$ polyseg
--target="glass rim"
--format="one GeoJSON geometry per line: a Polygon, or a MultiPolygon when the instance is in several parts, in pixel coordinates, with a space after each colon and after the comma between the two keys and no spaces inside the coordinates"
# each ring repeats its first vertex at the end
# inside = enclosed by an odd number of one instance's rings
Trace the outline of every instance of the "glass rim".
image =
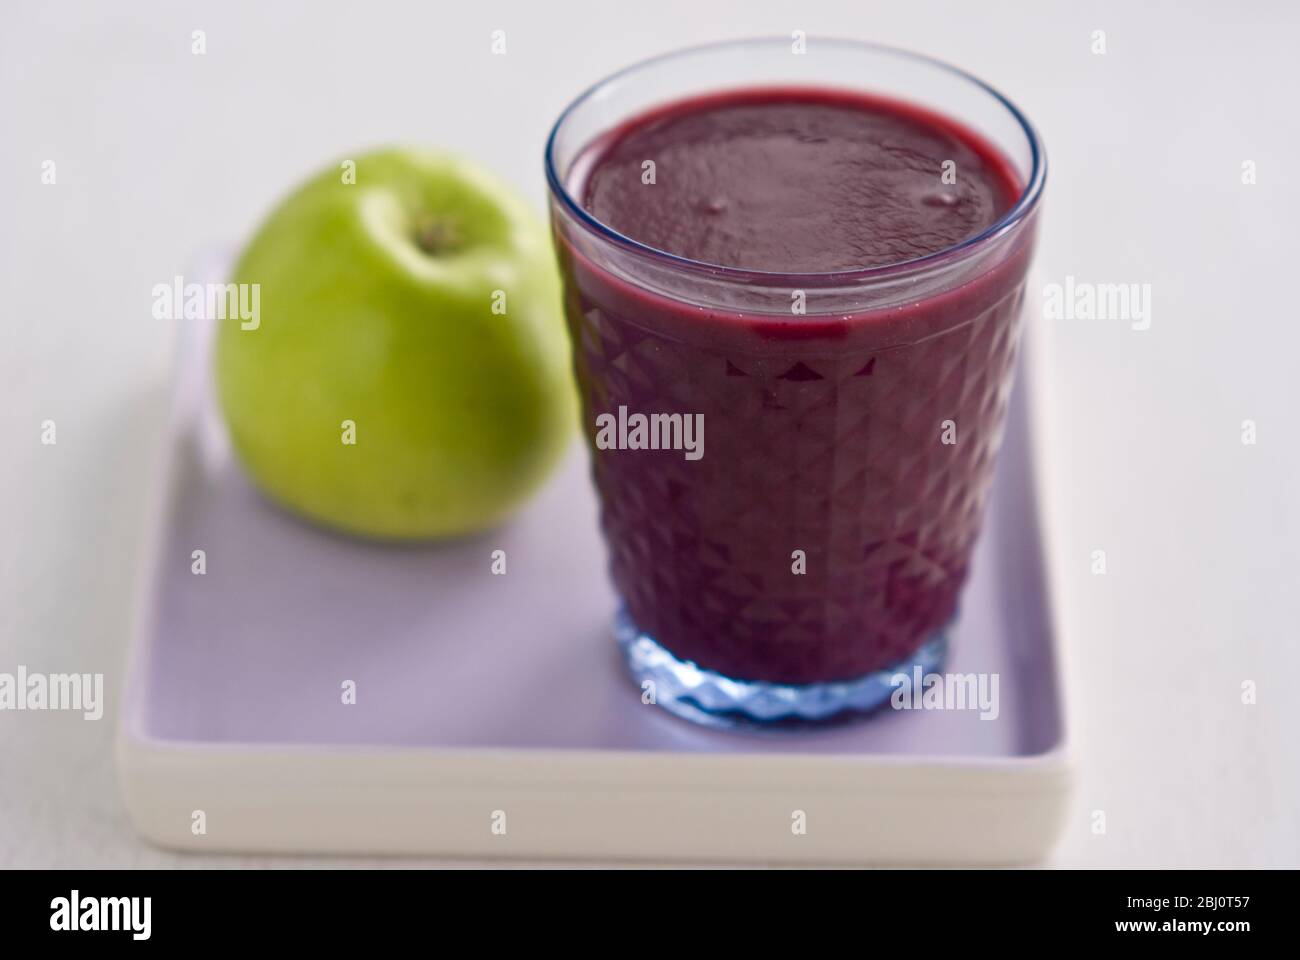
{"type": "Polygon", "coordinates": [[[625,235],[590,214],[574,197],[557,170],[556,152],[559,133],[569,117],[607,86],[645,68],[688,55],[788,42],[784,36],[765,36],[711,42],[680,48],[635,62],[597,81],[572,100],[559,115],[547,138],[544,157],[547,182],[551,193],[585,229],[634,253],[680,269],[705,272],[713,277],[760,283],[777,281],[856,282],[889,277],[941,264],[992,243],[1024,221],[1036,206],[1046,180],[1046,150],[1036,130],[1019,108],[999,90],[969,72],[937,58],[885,44],[844,38],[809,37],[807,42],[899,57],[937,68],[976,85],[1002,105],[1015,119],[1025,136],[1031,152],[1030,171],[1018,200],[995,222],[973,236],[934,252],[898,262],[847,270],[823,272],[766,271],[717,264],[673,254],[625,235]]]}

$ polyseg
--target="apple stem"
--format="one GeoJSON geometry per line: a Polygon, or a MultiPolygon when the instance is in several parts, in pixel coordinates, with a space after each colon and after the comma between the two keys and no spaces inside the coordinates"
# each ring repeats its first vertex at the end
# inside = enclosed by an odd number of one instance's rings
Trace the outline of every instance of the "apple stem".
{"type": "Polygon", "coordinates": [[[435,256],[445,253],[457,246],[459,238],[452,224],[445,220],[432,217],[427,217],[421,221],[416,230],[415,240],[418,246],[428,255],[435,256]]]}

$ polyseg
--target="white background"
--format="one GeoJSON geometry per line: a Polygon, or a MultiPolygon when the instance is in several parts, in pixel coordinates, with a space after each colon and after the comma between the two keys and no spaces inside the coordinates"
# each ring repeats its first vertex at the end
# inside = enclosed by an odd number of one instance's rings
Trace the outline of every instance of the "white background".
{"type": "Polygon", "coordinates": [[[8,6],[0,34],[0,331],[0,667],[105,672],[111,711],[97,724],[66,714],[0,713],[0,866],[117,866],[271,861],[179,857],[136,840],[119,800],[112,758],[113,712],[175,330],[150,316],[151,287],[189,268],[197,251],[245,237],[276,197],[317,166],[377,144],[430,142],[467,152],[517,184],[542,208],[541,147],[550,123],[570,98],[607,72],[645,56],[704,40],[799,30],[895,43],[959,63],[1008,93],[1041,128],[1051,160],[1041,247],[1028,302],[1069,273],[1082,281],[1152,283],[1153,326],[1141,332],[1122,322],[1042,321],[1048,494],[1079,780],[1071,822],[1050,864],[1081,866],[1300,865],[1300,554],[1299,318],[1295,306],[1300,129],[1295,117],[1297,8],[1279,4],[744,3],[740,2],[343,4],[22,3],[8,6]],[[508,56],[489,55],[491,30],[507,31],[508,56]],[[57,446],[39,444],[42,420],[57,421],[57,446]],[[191,55],[191,30],[206,30],[207,55],[191,55]],[[1258,444],[1241,444],[1242,420],[1257,421],[1258,444]],[[1108,574],[1090,573],[1092,550],[1106,550],[1108,574]],[[57,185],[40,184],[42,162],[57,161],[57,185]],[[1242,161],[1256,161],[1258,184],[1241,184],[1242,161]],[[1092,834],[1092,810],[1106,811],[1106,835],[1092,834]],[[1242,705],[1241,684],[1258,684],[1258,703],[1242,705]],[[1106,31],[1106,55],[1089,52],[1096,29],[1106,31]]]}

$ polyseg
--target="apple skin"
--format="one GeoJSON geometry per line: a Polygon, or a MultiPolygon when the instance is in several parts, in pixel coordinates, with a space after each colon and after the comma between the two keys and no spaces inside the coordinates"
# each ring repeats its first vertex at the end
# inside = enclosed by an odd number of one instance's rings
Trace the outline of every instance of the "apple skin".
{"type": "Polygon", "coordinates": [[[415,540],[468,534],[500,523],[536,489],[559,459],[576,426],[575,391],[556,264],[545,223],[507,187],[462,158],[429,151],[391,149],[356,157],[355,184],[345,184],[341,164],[328,168],[287,197],[263,223],[233,269],[231,283],[260,283],[260,323],[244,330],[238,317],[220,321],[215,344],[216,385],[234,449],[257,485],[272,499],[305,517],[342,531],[377,538],[415,540]],[[344,443],[344,420],[355,423],[355,443],[344,443]],[[495,291],[504,292],[505,314],[493,312],[495,291]]]}

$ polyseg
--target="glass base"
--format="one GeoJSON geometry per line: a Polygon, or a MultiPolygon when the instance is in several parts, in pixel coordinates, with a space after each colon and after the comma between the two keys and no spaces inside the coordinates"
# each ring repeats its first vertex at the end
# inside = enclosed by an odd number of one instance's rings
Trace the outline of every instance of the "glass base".
{"type": "Polygon", "coordinates": [[[656,704],[674,714],[697,723],[717,727],[794,727],[825,723],[874,710],[888,702],[895,688],[890,679],[899,673],[910,674],[918,665],[924,673],[937,672],[945,660],[947,649],[947,629],[936,632],[915,653],[890,667],[849,680],[806,684],[788,684],[733,679],[678,658],[635,625],[623,608],[615,617],[614,632],[631,678],[644,692],[652,688],[656,704]]]}

